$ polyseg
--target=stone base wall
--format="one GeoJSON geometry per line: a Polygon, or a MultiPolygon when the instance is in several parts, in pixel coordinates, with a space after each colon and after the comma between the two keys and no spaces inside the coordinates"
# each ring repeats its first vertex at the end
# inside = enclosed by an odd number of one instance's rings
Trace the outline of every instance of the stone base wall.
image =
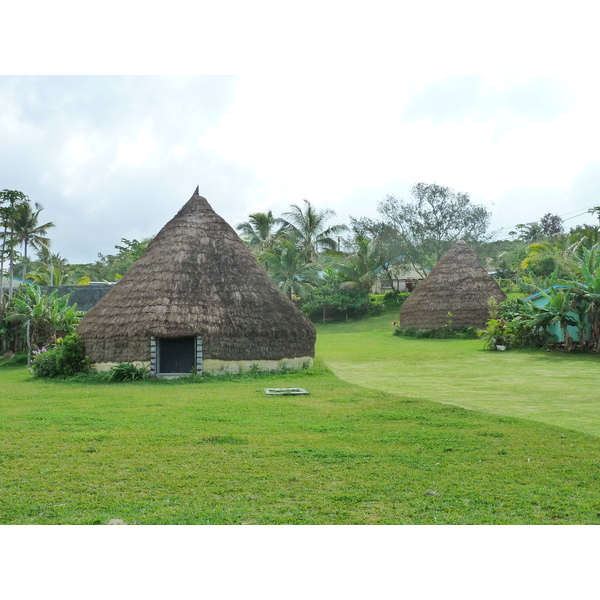
{"type": "Polygon", "coordinates": [[[251,371],[255,367],[262,371],[279,371],[284,368],[293,371],[298,371],[303,369],[312,367],[313,363],[312,357],[300,357],[298,358],[286,358],[278,360],[235,361],[224,361],[213,359],[204,359],[203,366],[203,372],[215,375],[224,374],[234,374],[251,371]]]}
{"type": "MultiPolygon", "coordinates": [[[[105,362],[103,363],[96,363],[92,364],[92,369],[100,373],[108,372],[114,367],[122,363],[118,362],[105,362]]],[[[130,363],[139,368],[144,367],[150,370],[150,362],[142,361],[134,361],[130,363]]]]}
{"type": "MultiPolygon", "coordinates": [[[[203,373],[214,375],[225,374],[234,374],[251,371],[253,368],[257,368],[261,371],[279,371],[285,368],[291,371],[297,371],[312,367],[313,363],[313,357],[300,357],[298,358],[289,358],[277,360],[237,361],[224,361],[213,359],[204,359],[203,364],[203,373]]],[[[93,363],[93,369],[98,372],[107,372],[119,363],[115,362],[93,363]]],[[[136,367],[143,367],[150,368],[150,362],[138,361],[132,361],[136,367]]],[[[181,374],[182,377],[188,374],[181,374]]]]}

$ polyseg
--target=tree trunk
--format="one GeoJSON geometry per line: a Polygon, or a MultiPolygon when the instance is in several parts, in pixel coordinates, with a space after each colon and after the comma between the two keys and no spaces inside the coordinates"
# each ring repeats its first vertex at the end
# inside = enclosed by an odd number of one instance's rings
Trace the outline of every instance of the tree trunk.
{"type": "Polygon", "coordinates": [[[22,281],[22,285],[25,285],[27,268],[27,241],[24,241],[24,249],[23,260],[22,281]]]}
{"type": "Polygon", "coordinates": [[[568,327],[565,323],[560,323],[563,333],[565,345],[565,349],[570,352],[573,348],[573,345],[568,331],[568,327]]]}

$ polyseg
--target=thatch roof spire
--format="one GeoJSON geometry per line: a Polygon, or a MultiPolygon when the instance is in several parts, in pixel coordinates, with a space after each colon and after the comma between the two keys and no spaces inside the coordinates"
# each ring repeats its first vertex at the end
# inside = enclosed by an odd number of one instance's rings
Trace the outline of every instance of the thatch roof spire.
{"type": "Polygon", "coordinates": [[[190,199],[182,208],[178,214],[184,213],[195,212],[201,210],[213,210],[211,206],[205,198],[199,194],[199,186],[197,186],[193,194],[190,199]]]}
{"type": "Polygon", "coordinates": [[[431,329],[445,326],[449,319],[448,312],[452,314],[451,320],[454,327],[468,326],[483,327],[489,318],[488,299],[493,296],[499,303],[507,297],[497,283],[481,266],[476,255],[462,239],[454,244],[405,302],[400,311],[400,326],[422,329],[431,329]]]}
{"type": "Polygon", "coordinates": [[[194,194],[176,215],[161,230],[148,246],[147,250],[105,297],[84,318],[77,329],[93,362],[128,362],[149,360],[150,338],[175,338],[187,336],[202,336],[204,357],[227,361],[274,360],[286,358],[314,356],[315,328],[298,308],[280,291],[237,234],[212,208],[196,187],[194,194]]]}

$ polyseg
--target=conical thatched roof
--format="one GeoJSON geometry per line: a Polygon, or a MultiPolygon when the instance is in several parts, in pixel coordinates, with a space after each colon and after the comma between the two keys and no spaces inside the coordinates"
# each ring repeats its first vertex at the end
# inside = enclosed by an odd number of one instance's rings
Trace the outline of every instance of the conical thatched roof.
{"type": "Polygon", "coordinates": [[[499,302],[507,298],[496,282],[480,265],[476,255],[464,241],[459,241],[444,255],[426,278],[420,282],[415,291],[407,298],[400,311],[400,326],[421,329],[433,329],[446,325],[448,312],[452,313],[452,327],[470,326],[482,328],[489,318],[488,300],[492,296],[499,302]]]}
{"type": "Polygon", "coordinates": [[[94,363],[146,361],[150,359],[150,338],[176,338],[188,336],[202,336],[204,358],[227,361],[278,360],[284,358],[313,357],[316,335],[314,326],[276,286],[232,228],[212,209],[207,200],[199,195],[198,189],[172,220],[168,222],[152,241],[143,255],[104,298],[88,312],[77,329],[94,363]]]}

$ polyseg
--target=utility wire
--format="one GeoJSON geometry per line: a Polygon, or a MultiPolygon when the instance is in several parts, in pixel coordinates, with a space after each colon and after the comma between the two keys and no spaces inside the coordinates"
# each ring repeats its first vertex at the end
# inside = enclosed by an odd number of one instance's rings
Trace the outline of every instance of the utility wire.
{"type": "MultiPolygon", "coordinates": [[[[587,207],[587,211],[581,208],[558,215],[564,221],[570,220],[582,216],[586,214],[590,214],[588,209],[594,208],[599,205],[594,205],[587,207]],[[569,215],[574,212],[580,211],[581,210],[585,211],[572,216],[566,217],[566,215],[569,215]]],[[[503,227],[496,231],[495,234],[500,234],[505,231],[512,231],[518,226],[516,225],[512,227],[503,227]]]]}

